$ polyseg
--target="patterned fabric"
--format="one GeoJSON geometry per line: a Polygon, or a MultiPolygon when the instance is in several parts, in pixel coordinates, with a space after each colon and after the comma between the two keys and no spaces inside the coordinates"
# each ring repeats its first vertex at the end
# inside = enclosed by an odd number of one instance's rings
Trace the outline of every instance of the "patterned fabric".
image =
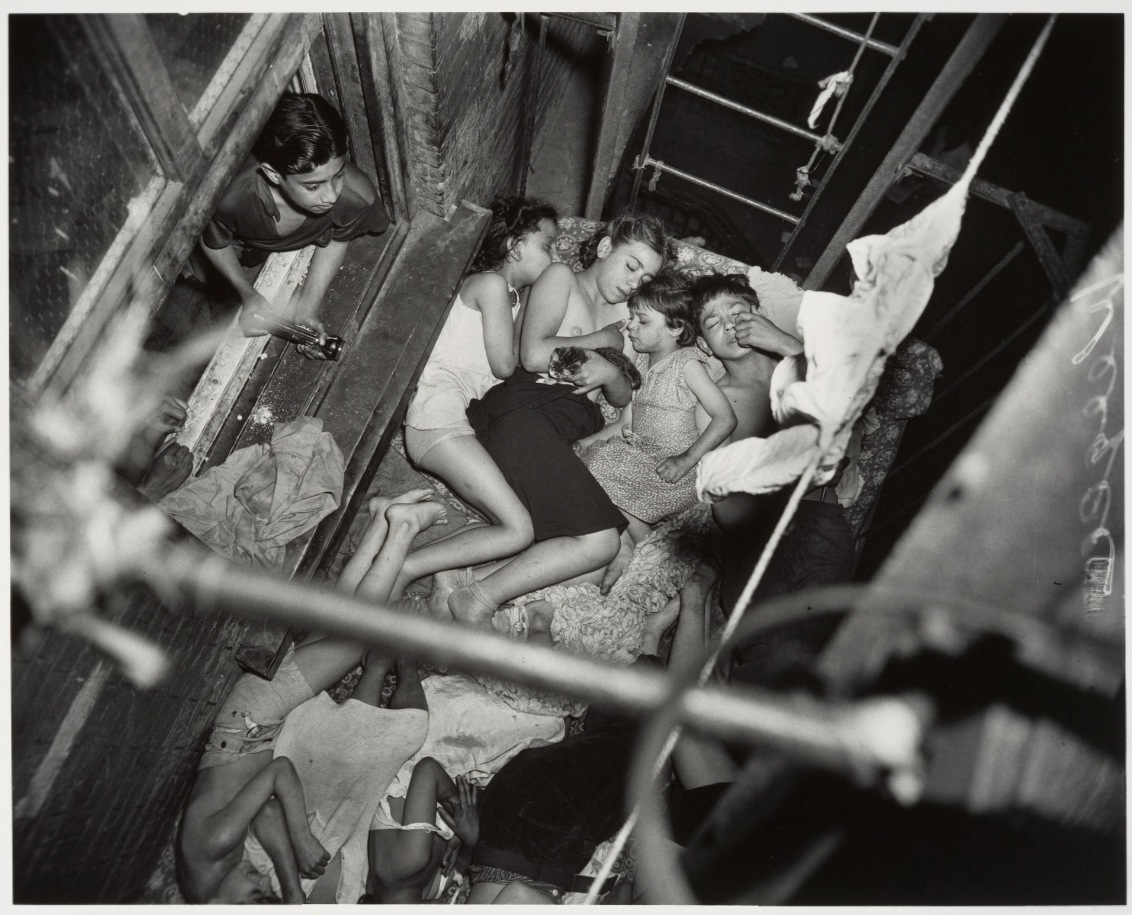
{"type": "Polygon", "coordinates": [[[907,420],[926,411],[931,403],[934,381],[942,370],[942,361],[936,349],[919,340],[908,337],[890,359],[881,378],[871,409],[867,411],[860,424],[866,429],[861,436],[860,453],[850,469],[860,475],[855,501],[845,506],[846,515],[858,539],[864,532],[862,526],[875,502],[886,475],[896,455],[907,420]],[[876,419],[868,426],[871,414],[876,419]]]}
{"type": "Polygon", "coordinates": [[[691,471],[680,481],[669,483],[657,476],[656,465],[665,459],[682,454],[695,443],[699,436],[695,421],[696,395],[689,389],[685,376],[685,366],[690,361],[706,362],[706,357],[696,346],[678,349],[648,369],[648,353],[640,354],[636,363],[643,376],[642,387],[633,395],[632,428],[622,437],[613,437],[594,445],[583,453],[582,460],[618,507],[651,525],[696,504],[695,474],[691,471]]]}

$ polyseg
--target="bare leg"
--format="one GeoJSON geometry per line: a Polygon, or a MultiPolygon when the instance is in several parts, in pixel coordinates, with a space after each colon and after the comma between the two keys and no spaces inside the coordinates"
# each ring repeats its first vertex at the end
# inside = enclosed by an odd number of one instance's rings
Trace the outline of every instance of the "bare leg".
{"type": "Polygon", "coordinates": [[[428,707],[415,660],[399,658],[397,662],[397,685],[389,703],[389,709],[417,709],[428,711],[428,707]]]}
{"type": "Polygon", "coordinates": [[[473,565],[516,554],[533,543],[533,528],[529,514],[487,452],[474,436],[461,436],[440,443],[427,452],[418,465],[443,479],[461,498],[489,519],[489,525],[474,525],[452,535],[422,546],[409,555],[404,566],[402,588],[410,582],[435,572],[473,565]]]}
{"type": "Polygon", "coordinates": [[[605,569],[600,585],[600,592],[606,596],[628,567],[632,559],[636,543],[636,541],[628,528],[621,533],[618,553],[605,569]]]}
{"type": "Polygon", "coordinates": [[[618,530],[610,529],[576,537],[562,537],[541,541],[483,579],[453,592],[449,598],[449,608],[457,620],[477,624],[487,624],[500,605],[517,597],[603,567],[616,555],[619,543],[618,530]]]}
{"type": "Polygon", "coordinates": [[[353,595],[369,568],[384,543],[388,527],[386,511],[393,504],[415,503],[429,499],[433,493],[431,489],[415,489],[394,497],[378,496],[369,500],[367,506],[370,516],[370,521],[354,551],[344,567],[337,581],[336,589],[353,595]]]}
{"type": "MultiPolygon", "coordinates": [[[[438,520],[446,510],[442,504],[430,502],[393,503],[384,511],[388,529],[381,547],[357,588],[356,595],[384,603],[388,602],[409,545],[416,534],[438,520]]],[[[295,661],[316,694],[334,685],[342,676],[361,662],[365,646],[359,642],[329,637],[296,648],[295,661]]],[[[365,536],[354,556],[373,547],[365,536]]]]}
{"type": "Polygon", "coordinates": [[[376,652],[372,651],[367,652],[364,661],[364,669],[351,698],[379,708],[383,688],[386,677],[393,666],[392,659],[383,657],[375,657],[376,652]]]}
{"type": "Polygon", "coordinates": [[[554,605],[544,599],[527,603],[525,607],[528,622],[527,637],[528,643],[544,644],[549,647],[553,647],[553,640],[551,632],[551,627],[555,610],[554,605]]]}
{"type": "Polygon", "coordinates": [[[448,509],[440,502],[423,501],[410,503],[395,503],[386,508],[385,515],[388,526],[385,542],[356,589],[356,595],[383,602],[401,597],[397,587],[402,580],[401,571],[410,545],[419,533],[433,524],[442,522],[448,509]]]}
{"type": "Polygon", "coordinates": [[[647,616],[644,621],[644,628],[641,645],[641,654],[648,655],[659,655],[659,646],[664,635],[679,616],[681,608],[681,596],[676,595],[666,603],[662,609],[647,616]]]}

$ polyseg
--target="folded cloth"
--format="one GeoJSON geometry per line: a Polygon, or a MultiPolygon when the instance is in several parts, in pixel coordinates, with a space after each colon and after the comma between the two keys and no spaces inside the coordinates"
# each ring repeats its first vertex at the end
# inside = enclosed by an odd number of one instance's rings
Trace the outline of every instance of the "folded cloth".
{"type": "Polygon", "coordinates": [[[322,419],[303,416],[274,429],[271,445],[252,445],[232,453],[226,461],[164,497],[157,505],[219,554],[238,563],[279,572],[283,568],[286,544],[308,531],[339,506],[343,487],[344,459],[331,434],[322,431],[322,419]]]}
{"type": "MultiPolygon", "coordinates": [[[[330,854],[340,856],[341,866],[336,898],[338,903],[355,903],[364,892],[368,868],[368,831],[375,811],[393,777],[420,748],[428,732],[428,713],[419,709],[386,710],[350,698],[340,706],[324,691],[288,714],[275,748],[275,757],[286,756],[291,760],[301,780],[312,832],[330,854]]],[[[267,853],[250,832],[246,844],[249,860],[263,872],[270,873],[273,885],[279,893],[278,879],[267,853]]],[[[302,879],[304,893],[309,894],[316,880],[302,879]]]]}

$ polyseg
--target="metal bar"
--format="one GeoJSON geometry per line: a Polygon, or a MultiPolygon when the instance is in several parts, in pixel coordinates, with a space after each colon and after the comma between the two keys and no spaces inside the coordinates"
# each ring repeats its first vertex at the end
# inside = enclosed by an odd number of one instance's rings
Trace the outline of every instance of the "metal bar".
{"type": "MultiPolygon", "coordinates": [[[[303,631],[324,632],[469,671],[486,673],[597,703],[638,719],[672,707],[677,680],[659,671],[605,663],[542,646],[518,642],[487,629],[469,627],[379,605],[369,601],[236,566],[204,550],[185,545],[175,545],[140,559],[136,571],[166,599],[190,603],[203,612],[223,611],[251,620],[264,620],[303,631]]],[[[870,765],[875,759],[864,741],[856,740],[853,705],[829,703],[807,697],[788,697],[752,687],[738,689],[713,686],[686,689],[678,705],[679,718],[700,733],[772,746],[837,770],[854,761],[870,765]]]]}
{"type": "Polygon", "coordinates": [[[585,218],[593,220],[601,219],[606,197],[617,166],[616,157],[617,136],[624,116],[624,105],[640,22],[641,13],[620,13],[618,17],[613,49],[613,60],[607,84],[597,145],[593,162],[592,177],[585,207],[585,218]]]}
{"type": "MultiPolygon", "coordinates": [[[[656,92],[647,130],[639,161],[645,161],[649,159],[650,149],[676,48],[679,42],[687,14],[681,12],[671,44],[667,51],[658,88],[656,92]]],[[[630,207],[634,207],[638,197],[643,170],[637,168],[634,177],[630,202],[630,207]]]]}
{"type": "Polygon", "coordinates": [[[647,157],[639,167],[643,169],[651,166],[662,172],[667,172],[699,186],[709,189],[761,211],[775,216],[794,225],[798,222],[798,218],[766,204],[741,195],[715,184],[647,157]]]}
{"type": "Polygon", "coordinates": [[[943,328],[952,320],[1007,266],[1024,250],[1025,246],[1024,242],[1018,242],[992,269],[938,321],[922,338],[930,344],[943,328]]]}
{"type": "MultiPolygon", "coordinates": [[[[1030,205],[1043,225],[1073,237],[1088,237],[1089,224],[1049,207],[1031,200],[1030,205]]],[[[916,153],[909,161],[906,168],[951,184],[956,183],[961,176],[961,171],[943,163],[923,153],[916,153]]],[[[972,195],[987,200],[1008,209],[1012,192],[984,179],[976,176],[971,183],[970,191],[972,195]]]]}
{"type": "Polygon", "coordinates": [[[872,111],[895,71],[906,55],[907,49],[927,18],[923,13],[916,17],[902,41],[899,52],[889,63],[838,152],[823,175],[819,184],[810,198],[797,226],[790,236],[777,257],[772,270],[777,273],[816,204],[851,145],[858,135],[866,119],[872,111]]]}
{"type": "MultiPolygon", "coordinates": [[[[783,130],[816,143],[823,143],[824,137],[812,131],[798,127],[786,121],[733,101],[721,95],[709,91],[670,75],[666,80],[667,84],[683,90],[783,130]]],[[[840,144],[834,139],[832,148],[840,149],[840,144]]]]}
{"type": "Polygon", "coordinates": [[[991,42],[1006,21],[1006,14],[981,14],[972,23],[855,204],[846,216],[804,283],[804,289],[819,289],[845,252],[846,245],[860,234],[865,223],[907,162],[916,151],[954,95],[985,53],[991,42]]]}
{"type": "Polygon", "coordinates": [[[971,421],[986,412],[993,404],[997,397],[996,395],[985,400],[971,410],[927,444],[887,473],[885,477],[885,483],[889,484],[893,479],[956,432],[971,421]]]}
{"type": "Polygon", "coordinates": [[[1032,247],[1044,272],[1058,295],[1063,295],[1068,289],[1071,281],[1064,264],[1045,231],[1040,215],[1025,193],[1018,192],[1009,196],[1010,208],[1015,214],[1027,239],[1032,247]]]}
{"type": "Polygon", "coordinates": [[[864,44],[871,49],[893,57],[899,56],[901,49],[895,46],[861,34],[809,14],[791,13],[791,17],[850,40],[864,44]]]}

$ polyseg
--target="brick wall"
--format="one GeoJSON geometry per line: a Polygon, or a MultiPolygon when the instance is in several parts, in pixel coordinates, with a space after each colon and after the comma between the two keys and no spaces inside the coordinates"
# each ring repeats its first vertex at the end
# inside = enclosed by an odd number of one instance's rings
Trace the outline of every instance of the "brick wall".
{"type": "MultiPolygon", "coordinates": [[[[396,57],[400,67],[400,84],[396,89],[402,109],[408,153],[409,178],[418,205],[442,217],[463,198],[483,204],[495,193],[513,193],[519,182],[526,116],[527,82],[532,74],[537,49],[538,17],[526,16],[521,39],[513,50],[510,45],[516,14],[488,13],[400,13],[395,15],[396,57]]],[[[592,28],[581,23],[551,20],[541,69],[535,131],[553,113],[580,52],[592,39],[592,28]]]]}

